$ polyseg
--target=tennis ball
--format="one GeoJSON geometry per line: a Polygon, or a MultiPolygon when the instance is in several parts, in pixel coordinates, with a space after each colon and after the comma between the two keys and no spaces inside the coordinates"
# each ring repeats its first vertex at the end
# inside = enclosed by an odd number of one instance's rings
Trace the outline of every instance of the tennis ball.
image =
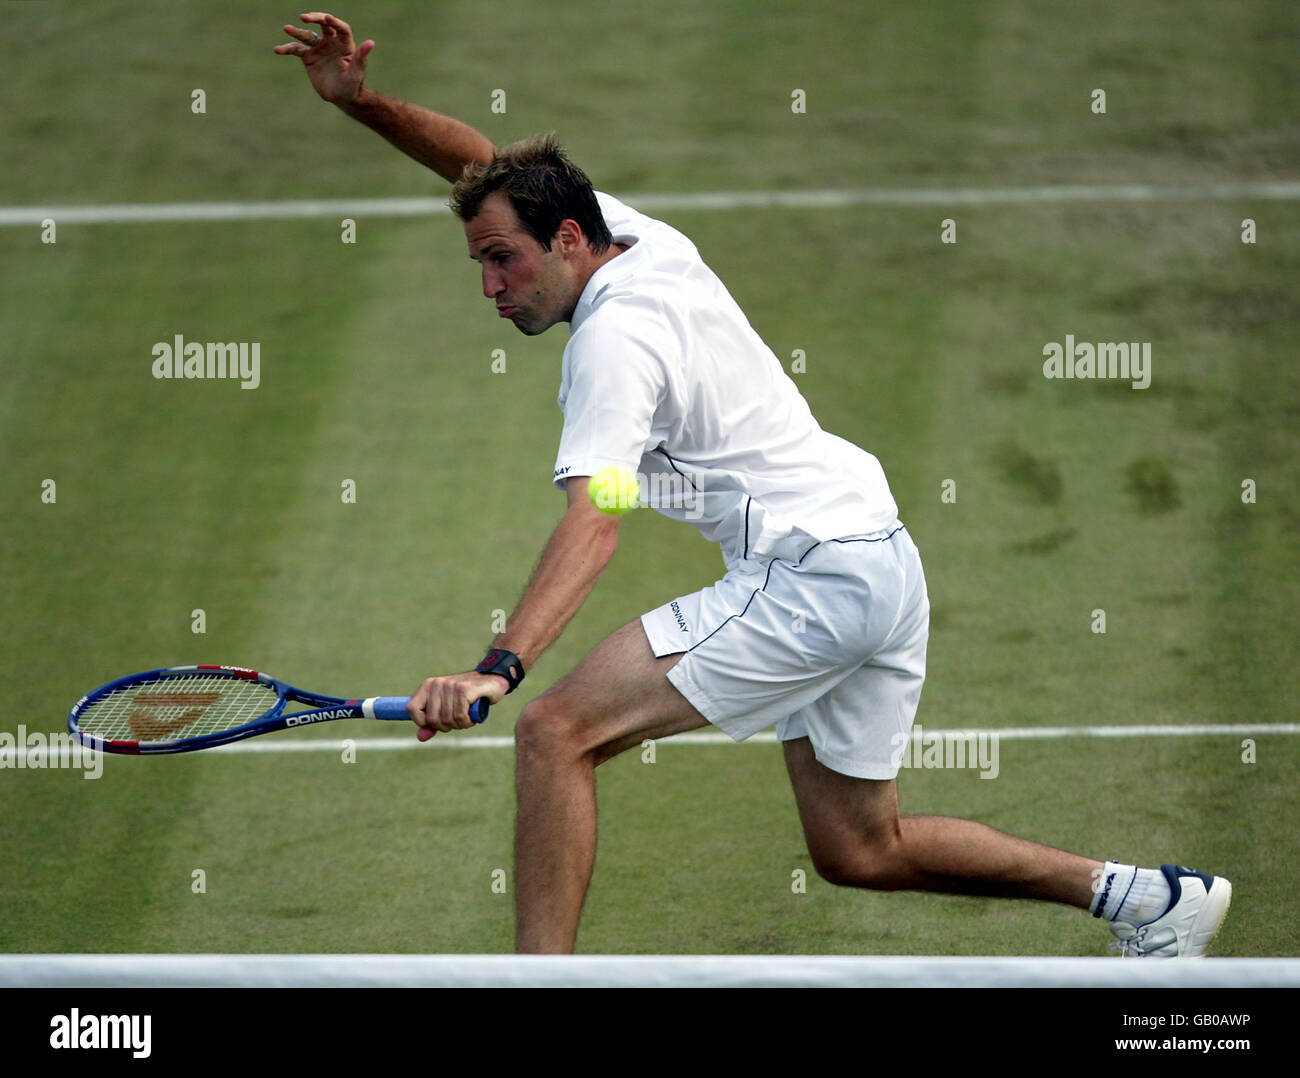
{"type": "Polygon", "coordinates": [[[623,515],[637,506],[639,501],[639,482],[634,474],[624,469],[616,467],[607,467],[598,472],[589,479],[588,493],[593,505],[601,512],[612,515],[623,515]]]}

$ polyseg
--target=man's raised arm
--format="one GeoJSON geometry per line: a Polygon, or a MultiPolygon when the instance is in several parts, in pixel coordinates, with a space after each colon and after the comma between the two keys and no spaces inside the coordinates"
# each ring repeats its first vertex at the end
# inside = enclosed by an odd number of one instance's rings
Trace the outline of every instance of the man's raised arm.
{"type": "Polygon", "coordinates": [[[381,135],[397,148],[454,184],[468,163],[490,163],[494,155],[493,143],[475,129],[457,120],[374,91],[364,85],[366,59],[376,44],[370,39],[356,47],[350,25],[330,14],[312,11],[301,16],[303,23],[320,25],[320,33],[288,25],[283,28],[296,41],[276,47],[276,54],[300,56],[317,94],[381,135]]]}

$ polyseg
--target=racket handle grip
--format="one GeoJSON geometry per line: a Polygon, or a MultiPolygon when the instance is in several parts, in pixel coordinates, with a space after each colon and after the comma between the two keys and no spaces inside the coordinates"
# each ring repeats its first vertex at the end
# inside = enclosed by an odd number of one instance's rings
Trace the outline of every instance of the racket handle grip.
{"type": "MultiPolygon", "coordinates": [[[[373,708],[373,714],[375,719],[404,720],[410,719],[407,708],[410,697],[378,697],[366,702],[373,708]]],[[[470,708],[470,718],[477,724],[484,722],[488,717],[490,706],[487,699],[479,699],[470,708]]]]}

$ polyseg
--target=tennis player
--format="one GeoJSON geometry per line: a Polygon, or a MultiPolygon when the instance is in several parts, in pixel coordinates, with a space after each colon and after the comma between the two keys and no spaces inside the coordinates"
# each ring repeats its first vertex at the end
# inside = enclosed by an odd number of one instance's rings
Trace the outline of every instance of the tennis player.
{"type": "Polygon", "coordinates": [[[1065,853],[960,818],[900,817],[897,798],[898,746],[911,730],[924,680],[929,608],[921,562],[875,456],[821,429],[794,384],[687,237],[594,189],[549,136],[496,149],[486,137],[461,122],[381,94],[364,85],[371,40],[357,45],[346,22],[316,11],[275,51],[301,58],[317,93],[453,184],[451,202],[496,313],[530,336],[568,322],[559,394],[564,423],[553,475],[568,504],[513,615],[477,670],[424,680],[409,707],[422,739],[469,726],[468,705],[482,696],[495,703],[515,688],[584,602],[615,550],[620,518],[599,512],[588,498],[588,478],[611,465],[640,474],[667,496],[655,508],[692,523],[721,548],[727,572],[716,584],[650,611],[606,638],[575,669],[523,708],[517,724],[516,945],[520,952],[571,952],[596,853],[595,767],[631,746],[711,724],[740,741],[775,723],[815,868],[837,885],[1039,899],[1074,905],[1104,919],[1132,955],[1203,955],[1227,913],[1230,882],[1172,863],[1153,870],[1065,853]]]}

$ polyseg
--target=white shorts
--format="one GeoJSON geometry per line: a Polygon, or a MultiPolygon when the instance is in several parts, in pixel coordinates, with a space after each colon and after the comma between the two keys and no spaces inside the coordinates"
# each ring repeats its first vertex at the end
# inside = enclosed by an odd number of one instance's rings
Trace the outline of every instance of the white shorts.
{"type": "Polygon", "coordinates": [[[864,779],[890,779],[897,775],[898,748],[910,734],[924,679],[930,608],[919,553],[904,527],[897,522],[881,532],[821,542],[801,533],[782,543],[770,558],[741,561],[716,584],[648,612],[640,619],[656,656],[686,653],[666,676],[703,717],[739,742],[775,723],[781,741],[807,736],[818,760],[833,771],[864,779]]]}

